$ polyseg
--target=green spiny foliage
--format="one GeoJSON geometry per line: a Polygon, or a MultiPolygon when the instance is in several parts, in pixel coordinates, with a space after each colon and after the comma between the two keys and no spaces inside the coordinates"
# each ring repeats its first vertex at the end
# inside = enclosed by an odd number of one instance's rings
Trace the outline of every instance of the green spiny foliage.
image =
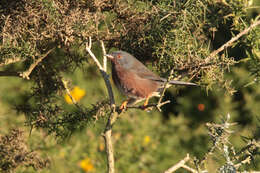
{"type": "MultiPolygon", "coordinates": [[[[231,52],[235,49],[240,49],[250,55],[251,70],[257,77],[259,72],[258,60],[259,36],[258,30],[250,32],[247,36],[242,38],[239,42],[220,55],[212,58],[208,63],[207,58],[213,50],[219,47],[233,36],[249,26],[250,21],[246,16],[245,8],[248,4],[237,0],[232,0],[227,3],[211,0],[189,1],[172,1],[168,0],[162,1],[103,1],[99,0],[91,1],[52,1],[48,0],[34,1],[25,0],[21,1],[1,1],[0,5],[2,14],[0,19],[1,27],[0,63],[3,63],[14,58],[20,59],[23,67],[14,65],[10,68],[6,67],[6,70],[18,72],[24,71],[41,58],[50,50],[52,50],[36,67],[30,75],[33,86],[26,105],[19,105],[19,110],[25,112],[30,125],[44,114],[47,118],[49,123],[57,123],[53,115],[60,115],[61,119],[68,117],[76,117],[78,113],[68,110],[61,104],[60,93],[64,93],[64,87],[61,81],[63,75],[71,73],[78,67],[82,67],[83,62],[87,62],[87,55],[83,47],[88,37],[92,37],[94,41],[103,40],[109,49],[122,49],[131,53],[143,62],[152,62],[154,69],[163,76],[167,76],[170,70],[174,68],[174,76],[179,77],[184,76],[188,79],[192,79],[208,90],[212,90],[217,87],[222,87],[228,93],[235,92],[230,82],[225,78],[224,73],[228,72],[229,67],[245,57],[237,57],[231,52]],[[225,39],[218,35],[223,32],[227,32],[225,39]]],[[[52,132],[51,125],[46,125],[41,126],[52,132]]],[[[85,111],[90,112],[95,108],[80,108],[85,111]]],[[[96,48],[96,53],[100,50],[96,48]]],[[[84,119],[88,122],[89,118],[84,119]]]]}

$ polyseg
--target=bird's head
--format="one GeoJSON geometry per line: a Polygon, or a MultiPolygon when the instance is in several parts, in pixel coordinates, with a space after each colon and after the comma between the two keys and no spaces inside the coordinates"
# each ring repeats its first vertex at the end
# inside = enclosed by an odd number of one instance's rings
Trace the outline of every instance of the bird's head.
{"type": "Polygon", "coordinates": [[[106,57],[111,60],[112,63],[121,65],[122,66],[125,68],[131,67],[135,60],[135,58],[130,54],[126,52],[122,51],[116,51],[109,54],[106,54],[106,57]]]}

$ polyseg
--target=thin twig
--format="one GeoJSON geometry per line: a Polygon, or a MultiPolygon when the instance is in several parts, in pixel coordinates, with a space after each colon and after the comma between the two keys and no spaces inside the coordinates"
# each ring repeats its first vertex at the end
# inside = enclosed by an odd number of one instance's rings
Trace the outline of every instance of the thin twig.
{"type": "Polygon", "coordinates": [[[86,43],[86,49],[87,51],[90,55],[100,70],[104,70],[100,63],[96,57],[91,50],[92,44],[92,40],[90,36],[89,38],[89,43],[86,43]]]}
{"type": "Polygon", "coordinates": [[[168,85],[173,76],[173,69],[172,69],[168,78],[167,79],[167,80],[164,85],[163,90],[160,97],[156,107],[157,107],[157,109],[161,112],[160,106],[161,107],[162,106],[161,102],[163,98],[168,85]]]}
{"type": "Polygon", "coordinates": [[[29,80],[30,78],[29,77],[34,68],[46,57],[47,57],[49,53],[53,50],[55,49],[53,48],[51,49],[41,57],[38,59],[37,60],[35,63],[31,64],[31,65],[28,70],[25,71],[20,73],[20,76],[25,79],[29,80]]]}
{"type": "Polygon", "coordinates": [[[104,71],[107,71],[107,59],[106,52],[104,44],[104,43],[101,39],[100,43],[101,41],[101,45],[104,57],[103,55],[103,67],[104,71]]]}
{"type": "Polygon", "coordinates": [[[20,77],[19,74],[21,73],[10,71],[0,71],[0,77],[20,77]]]}
{"type": "Polygon", "coordinates": [[[197,173],[199,172],[194,169],[184,164],[183,166],[182,164],[182,168],[183,168],[193,173],[197,173]]]}
{"type": "MultiPolygon", "coordinates": [[[[182,167],[184,166],[182,165],[186,165],[185,164],[190,158],[188,153],[187,155],[184,159],[180,161],[176,164],[171,167],[164,172],[165,173],[171,173],[177,170],[182,167]]],[[[195,172],[197,172],[196,170],[195,172]]]]}
{"type": "Polygon", "coordinates": [[[66,91],[72,102],[78,109],[82,110],[82,109],[74,98],[71,94],[71,93],[68,87],[68,83],[69,82],[65,81],[62,77],[61,80],[66,91]]]}
{"type": "Polygon", "coordinates": [[[211,53],[205,60],[206,63],[209,63],[212,58],[215,57],[215,56],[226,48],[231,46],[233,42],[234,42],[244,35],[246,34],[255,27],[260,24],[260,20],[257,21],[249,26],[249,27],[244,30],[238,34],[234,37],[229,40],[229,41],[224,44],[219,48],[211,53]]]}
{"type": "Polygon", "coordinates": [[[153,104],[149,104],[145,106],[142,105],[138,106],[127,106],[127,110],[128,108],[133,109],[145,109],[153,107],[156,107],[158,110],[158,106],[159,108],[166,104],[170,103],[170,100],[167,100],[167,101],[160,103],[153,104]]]}
{"type": "Polygon", "coordinates": [[[247,157],[243,160],[238,163],[239,164],[234,165],[236,169],[237,169],[244,164],[250,164],[251,160],[251,156],[249,156],[247,157]]]}
{"type": "MultiPolygon", "coordinates": [[[[9,76],[17,77],[21,77],[21,78],[29,80],[30,79],[29,77],[34,68],[46,57],[48,56],[48,54],[55,48],[53,48],[51,49],[36,61],[35,63],[31,64],[31,65],[28,70],[27,70],[23,72],[6,71],[0,71],[0,77],[8,76],[11,77],[9,76]]],[[[24,61],[24,59],[21,59],[17,58],[15,59],[9,60],[4,62],[0,64],[0,66],[3,65],[7,65],[11,63],[19,62],[20,61],[24,61]]]]}

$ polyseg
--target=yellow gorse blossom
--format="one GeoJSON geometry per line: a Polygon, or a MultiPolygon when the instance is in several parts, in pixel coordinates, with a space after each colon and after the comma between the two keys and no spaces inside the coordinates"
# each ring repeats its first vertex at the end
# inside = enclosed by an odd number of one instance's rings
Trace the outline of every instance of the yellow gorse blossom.
{"type": "MultiPolygon", "coordinates": [[[[74,101],[78,101],[77,102],[82,99],[85,95],[85,91],[77,86],[76,86],[71,90],[73,91],[70,91],[71,96],[76,100],[74,101]]],[[[65,100],[68,104],[72,104],[73,103],[69,95],[67,94],[66,93],[64,97],[65,99],[65,100]]]]}
{"type": "Polygon", "coordinates": [[[86,172],[90,172],[94,170],[94,165],[92,164],[90,159],[89,158],[85,158],[85,159],[79,162],[79,166],[86,172]]]}
{"type": "Polygon", "coordinates": [[[150,136],[145,136],[143,139],[143,146],[147,146],[150,142],[151,138],[150,140],[150,136]]]}

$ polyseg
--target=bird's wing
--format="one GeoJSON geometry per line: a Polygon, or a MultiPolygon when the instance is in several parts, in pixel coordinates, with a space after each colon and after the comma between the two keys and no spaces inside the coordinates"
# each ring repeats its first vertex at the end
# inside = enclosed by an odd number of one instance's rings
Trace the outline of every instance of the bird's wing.
{"type": "MultiPolygon", "coordinates": [[[[167,82],[167,79],[163,78],[160,77],[151,71],[147,68],[143,69],[139,69],[137,74],[139,77],[151,80],[156,81],[160,83],[164,83],[167,82]]],[[[182,85],[197,86],[197,84],[189,82],[180,81],[174,80],[170,80],[169,83],[171,85],[182,85]]]]}
{"type": "Polygon", "coordinates": [[[134,69],[134,73],[139,77],[143,79],[147,79],[156,81],[161,82],[163,82],[160,77],[147,68],[146,67],[144,68],[138,68],[134,69]]]}
{"type": "Polygon", "coordinates": [[[139,77],[144,79],[148,79],[162,82],[164,81],[160,80],[160,77],[145,66],[145,65],[138,61],[136,61],[132,64],[132,68],[129,69],[130,71],[134,73],[139,77]]]}
{"type": "MultiPolygon", "coordinates": [[[[135,61],[135,63],[133,63],[133,68],[130,69],[130,71],[131,71],[141,78],[146,79],[147,79],[159,82],[160,83],[165,83],[167,80],[163,78],[160,77],[145,66],[145,65],[138,61],[135,61]]],[[[169,81],[169,84],[174,85],[185,85],[196,86],[196,84],[194,83],[186,82],[182,81],[173,80],[169,81]]]]}

